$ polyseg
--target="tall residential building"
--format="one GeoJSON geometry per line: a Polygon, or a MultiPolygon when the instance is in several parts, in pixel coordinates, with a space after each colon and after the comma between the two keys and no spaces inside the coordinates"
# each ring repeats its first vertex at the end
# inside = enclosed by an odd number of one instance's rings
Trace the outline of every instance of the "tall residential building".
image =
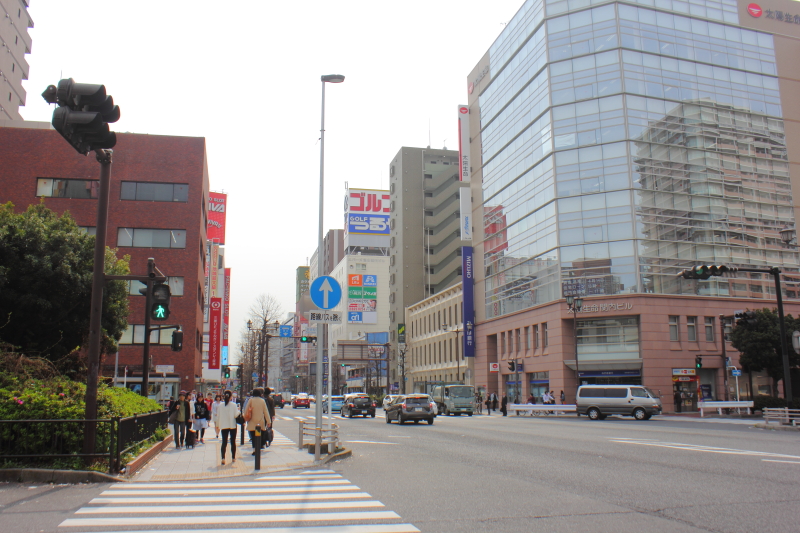
{"type": "Polygon", "coordinates": [[[31,38],[27,30],[33,27],[33,22],[28,13],[28,0],[0,0],[0,121],[13,120],[17,121],[22,120],[19,110],[19,106],[24,106],[26,101],[26,93],[21,82],[28,79],[29,67],[25,55],[31,53],[31,38]]]}
{"type": "MultiPolygon", "coordinates": [[[[461,245],[459,226],[459,192],[461,187],[469,187],[469,183],[459,181],[459,152],[454,150],[407,147],[402,147],[390,163],[390,196],[393,208],[390,215],[389,310],[390,343],[396,354],[398,349],[397,326],[405,323],[405,309],[461,281],[461,245]]],[[[436,330],[443,325],[437,324],[436,330]]]]}
{"type": "Polygon", "coordinates": [[[726,342],[722,331],[737,310],[776,306],[775,290],[770,276],[743,273],[706,280],[685,280],[676,275],[696,263],[758,268],[779,267],[783,272],[787,313],[798,311],[798,256],[796,244],[781,240],[780,229],[796,226],[800,152],[800,108],[791,97],[800,87],[796,74],[800,65],[800,6],[790,0],[769,0],[768,4],[731,0],[582,1],[527,0],[471,73],[468,80],[473,170],[477,335],[476,384],[489,390],[525,398],[547,390],[564,391],[570,403],[579,383],[642,383],[662,392],[666,410],[696,408],[697,399],[779,393],[763,372],[745,376],[736,392],[723,353],[739,368],[738,355],[726,342]],[[570,312],[566,298],[583,298],[580,313],[570,312]],[[524,364],[519,380],[507,369],[511,360],[524,364]],[[697,354],[703,357],[702,370],[694,367],[697,354]],[[491,363],[499,363],[499,372],[489,372],[491,363]]]}
{"type": "MultiPolygon", "coordinates": [[[[181,391],[198,388],[201,381],[206,227],[209,179],[204,138],[118,133],[111,174],[106,242],[108,247],[117,249],[118,258],[129,254],[131,274],[146,275],[148,258],[154,258],[159,269],[167,278],[172,294],[169,321],[152,325],[181,325],[184,333],[182,352],[171,352],[172,329],[151,332],[151,368],[162,367],[161,372],[149,372],[149,396],[165,400],[181,391]]],[[[94,235],[96,228],[99,167],[95,157],[82,157],[54,130],[40,122],[17,122],[18,127],[0,127],[0,144],[3,148],[3,163],[0,167],[0,203],[12,202],[19,212],[40,201],[57,213],[69,212],[79,226],[94,235]]],[[[136,390],[142,384],[145,298],[138,290],[144,286],[140,281],[130,281],[128,328],[119,342],[118,367],[113,354],[104,356],[101,374],[118,382],[136,390]]]]}

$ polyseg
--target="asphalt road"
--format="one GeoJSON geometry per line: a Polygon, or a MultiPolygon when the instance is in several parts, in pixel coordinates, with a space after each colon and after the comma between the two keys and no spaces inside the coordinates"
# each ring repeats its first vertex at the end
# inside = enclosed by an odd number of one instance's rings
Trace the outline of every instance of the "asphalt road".
{"type": "MultiPolygon", "coordinates": [[[[800,532],[800,432],[772,432],[729,421],[677,421],[658,417],[646,422],[614,418],[592,422],[583,417],[438,417],[434,424],[386,424],[380,409],[376,418],[337,419],[344,444],[353,450],[353,456],[328,465],[340,486],[320,489],[339,494],[330,496],[343,501],[348,491],[363,491],[362,500],[376,501],[375,518],[355,518],[368,531],[390,531],[390,525],[411,524],[423,532],[646,532],[701,531],[738,532],[800,532]],[[380,513],[396,513],[396,519],[380,519],[380,513]]],[[[272,523],[267,515],[257,520],[241,516],[258,512],[245,510],[251,503],[241,504],[238,512],[198,512],[195,522],[162,524],[160,516],[191,515],[188,505],[202,503],[202,481],[179,487],[175,493],[185,499],[172,514],[158,508],[149,526],[143,509],[108,515],[117,525],[92,527],[82,526],[80,520],[103,519],[101,498],[115,491],[107,485],[48,486],[0,484],[0,529],[4,533],[103,531],[203,531],[263,531],[257,527],[281,527],[336,526],[346,522],[338,518],[304,523],[306,517],[287,514],[294,511],[276,511],[292,521],[272,523]],[[240,522],[221,526],[202,517],[213,514],[239,517],[240,522]],[[187,489],[199,489],[197,495],[188,495],[187,489]]],[[[313,416],[313,410],[287,408],[277,413],[282,418],[313,416]]],[[[257,476],[222,480],[254,486],[264,482],[257,476]]],[[[167,505],[162,496],[154,496],[155,505],[167,505]]],[[[288,421],[278,425],[292,427],[288,421]]]]}

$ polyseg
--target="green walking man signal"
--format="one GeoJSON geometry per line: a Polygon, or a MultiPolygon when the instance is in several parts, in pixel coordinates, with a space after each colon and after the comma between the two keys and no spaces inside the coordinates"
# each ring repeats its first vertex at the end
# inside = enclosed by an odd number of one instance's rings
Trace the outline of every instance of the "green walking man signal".
{"type": "Polygon", "coordinates": [[[697,370],[702,369],[702,357],[700,356],[696,356],[695,360],[695,364],[697,370]]]}
{"type": "Polygon", "coordinates": [[[152,320],[163,321],[168,319],[170,315],[170,311],[169,307],[171,296],[171,292],[169,286],[163,283],[157,283],[153,285],[151,297],[152,297],[151,318],[152,320]]]}

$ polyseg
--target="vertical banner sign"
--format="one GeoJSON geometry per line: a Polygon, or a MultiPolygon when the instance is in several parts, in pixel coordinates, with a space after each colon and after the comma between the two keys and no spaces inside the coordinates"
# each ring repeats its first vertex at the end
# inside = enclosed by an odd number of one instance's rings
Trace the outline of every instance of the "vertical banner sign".
{"type": "Polygon", "coordinates": [[[405,325],[405,323],[398,324],[397,330],[398,332],[398,343],[402,343],[403,345],[406,341],[405,336],[405,325]]]}
{"type": "Polygon", "coordinates": [[[466,187],[459,188],[460,199],[460,231],[461,241],[472,241],[472,212],[471,189],[466,187]]]}
{"type": "Polygon", "coordinates": [[[208,240],[206,244],[205,257],[204,284],[204,324],[209,322],[210,287],[210,270],[211,244],[208,240]]]}
{"type": "Polygon", "coordinates": [[[462,274],[463,316],[463,351],[464,357],[475,357],[474,312],[474,308],[473,285],[474,281],[473,260],[473,248],[465,245],[462,249],[462,274]]]}
{"type": "Polygon", "coordinates": [[[209,266],[210,272],[210,289],[211,297],[215,298],[219,297],[219,279],[219,246],[212,243],[211,248],[211,261],[209,266]]]}
{"type": "Polygon", "coordinates": [[[228,358],[229,334],[230,302],[230,282],[231,268],[225,268],[224,271],[224,290],[225,288],[223,305],[222,344],[222,365],[229,365],[228,358]]]}
{"type": "Polygon", "coordinates": [[[469,110],[467,105],[459,105],[458,110],[459,132],[460,180],[464,182],[471,182],[470,154],[469,121],[469,110]]]}
{"type": "Polygon", "coordinates": [[[225,245],[225,228],[226,216],[227,194],[222,193],[210,192],[209,197],[208,210],[207,239],[221,245],[225,245]]]}
{"type": "Polygon", "coordinates": [[[209,369],[220,369],[221,328],[222,320],[222,298],[212,298],[210,304],[209,340],[209,350],[208,357],[209,369]]]}

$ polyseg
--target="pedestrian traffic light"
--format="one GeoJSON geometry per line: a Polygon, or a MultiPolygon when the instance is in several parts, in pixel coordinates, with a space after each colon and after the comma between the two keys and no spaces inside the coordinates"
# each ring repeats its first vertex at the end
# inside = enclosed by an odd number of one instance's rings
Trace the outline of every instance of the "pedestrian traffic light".
{"type": "Polygon", "coordinates": [[[514,361],[509,361],[508,364],[508,369],[513,372],[514,371],[516,370],[516,362],[514,361]]]}
{"type": "Polygon", "coordinates": [[[731,269],[724,265],[696,265],[690,269],[683,270],[679,275],[686,279],[694,279],[707,280],[713,276],[721,276],[730,271],[731,269]]]}
{"type": "Polygon", "coordinates": [[[84,155],[93,150],[112,148],[116,145],[116,134],[109,130],[108,123],[116,122],[120,117],[120,108],[113,103],[113,98],[107,95],[104,85],[79,83],[70,78],[60,80],[57,86],[51,85],[41,94],[48,103],[58,104],[52,116],[52,126],[80,153],[84,155]]]}
{"type": "Polygon", "coordinates": [[[183,335],[183,331],[179,329],[172,332],[172,340],[171,347],[172,351],[178,352],[182,351],[183,335]]]}
{"type": "Polygon", "coordinates": [[[695,359],[695,366],[698,370],[702,368],[702,357],[700,356],[696,356],[695,359]]]}
{"type": "Polygon", "coordinates": [[[241,367],[237,367],[236,372],[236,378],[239,379],[241,378],[241,371],[242,373],[241,367]]]}
{"type": "Polygon", "coordinates": [[[230,370],[229,366],[223,366],[222,372],[225,379],[229,379],[230,377],[230,370]]]}
{"type": "Polygon", "coordinates": [[[300,342],[303,343],[311,343],[315,341],[316,341],[316,337],[312,336],[301,336],[300,338],[300,342]]]}
{"type": "Polygon", "coordinates": [[[168,285],[162,283],[158,283],[153,286],[152,290],[151,319],[159,321],[163,321],[168,319],[170,315],[169,304],[170,304],[171,292],[168,285]]]}

